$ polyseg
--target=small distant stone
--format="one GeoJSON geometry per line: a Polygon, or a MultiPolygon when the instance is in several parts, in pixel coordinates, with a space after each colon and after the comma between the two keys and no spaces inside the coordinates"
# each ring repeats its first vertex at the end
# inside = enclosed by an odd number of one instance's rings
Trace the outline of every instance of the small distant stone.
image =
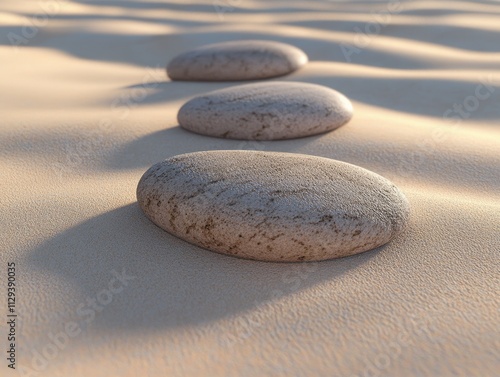
{"type": "Polygon", "coordinates": [[[373,249],[390,241],[404,229],[409,217],[409,204],[402,192],[388,180],[361,167],[330,159],[298,154],[251,151],[207,151],[175,156],[153,166],[142,176],[137,189],[138,203],[148,218],[166,231],[193,244],[216,252],[254,260],[286,262],[322,260],[347,256],[373,249]]]}
{"type": "Polygon", "coordinates": [[[345,124],[352,118],[353,110],[351,102],[342,94],[332,89],[314,84],[294,82],[274,82],[269,82],[241,85],[214,91],[195,97],[182,106],[178,114],[178,122],[185,129],[201,134],[222,138],[252,140],[274,140],[296,138],[318,134],[333,130],[345,124]]]}
{"type": "Polygon", "coordinates": [[[200,47],[177,56],[167,65],[167,74],[171,80],[198,81],[232,81],[262,79],[289,74],[307,63],[308,59],[306,54],[301,50],[293,46],[279,42],[255,40],[243,40],[211,44],[200,47]]]}

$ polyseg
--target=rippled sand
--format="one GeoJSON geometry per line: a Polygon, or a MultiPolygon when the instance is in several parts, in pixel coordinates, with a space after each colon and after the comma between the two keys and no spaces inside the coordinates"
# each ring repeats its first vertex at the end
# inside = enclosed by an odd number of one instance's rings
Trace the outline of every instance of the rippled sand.
{"type": "Polygon", "coordinates": [[[331,376],[495,376],[499,369],[500,167],[500,3],[495,1],[253,1],[249,0],[185,1],[92,1],[36,0],[0,4],[0,90],[1,262],[16,261],[18,284],[17,365],[42,376],[331,376]],[[146,220],[135,203],[135,188],[140,177],[151,164],[178,153],[216,149],[251,149],[312,154],[357,164],[389,178],[403,190],[412,205],[410,227],[403,236],[378,250],[343,259],[313,264],[271,264],[236,259],[201,250],[167,234],[146,220]],[[235,83],[168,82],[162,67],[176,54],[200,44],[237,39],[267,39],[290,43],[304,50],[312,61],[302,70],[281,79],[323,84],[345,93],[353,102],[356,114],[350,124],[320,136],[280,142],[244,142],[203,137],[178,128],[175,113],[189,97],[235,83]]]}

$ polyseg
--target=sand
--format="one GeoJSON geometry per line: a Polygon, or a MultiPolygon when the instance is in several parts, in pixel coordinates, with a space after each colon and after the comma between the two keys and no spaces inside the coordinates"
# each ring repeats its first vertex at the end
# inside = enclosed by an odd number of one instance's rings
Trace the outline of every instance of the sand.
{"type": "MultiPolygon", "coordinates": [[[[500,94],[499,3],[494,1],[407,1],[403,2],[251,1],[157,1],[39,1],[1,2],[0,79],[1,265],[1,290],[6,291],[6,263],[15,261],[17,277],[17,365],[26,371],[9,371],[3,357],[0,375],[91,376],[495,376],[500,366],[499,298],[500,236],[500,132],[498,127],[500,94]],[[138,180],[149,166],[167,157],[186,152],[220,149],[251,149],[302,153],[332,158],[365,167],[393,181],[406,195],[412,207],[409,230],[388,245],[353,257],[311,264],[276,264],[242,260],[205,251],[167,234],[144,217],[136,204],[135,191],[138,180]],[[180,129],[175,113],[186,100],[210,90],[229,87],[235,83],[168,82],[163,67],[176,54],[202,44],[236,39],[265,39],[290,43],[305,51],[311,60],[304,68],[279,80],[317,83],[340,91],[352,100],[356,114],[348,124],[328,134],[288,141],[248,142],[210,138],[180,129]],[[454,104],[465,106],[466,110],[454,111],[454,104]],[[362,37],[365,27],[373,34],[362,37]]],[[[5,318],[1,318],[2,349],[7,347],[5,318]]]]}

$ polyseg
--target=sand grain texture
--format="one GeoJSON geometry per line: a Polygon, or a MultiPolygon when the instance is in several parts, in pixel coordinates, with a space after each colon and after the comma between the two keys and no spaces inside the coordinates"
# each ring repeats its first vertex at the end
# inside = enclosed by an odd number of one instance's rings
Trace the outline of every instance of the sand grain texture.
{"type": "MultiPolygon", "coordinates": [[[[370,1],[242,1],[220,15],[210,1],[78,1],[64,1],[25,43],[13,48],[7,33],[20,34],[34,16],[44,12],[37,1],[2,1],[0,36],[0,171],[2,175],[0,265],[14,260],[18,268],[19,366],[39,369],[38,377],[176,376],[380,376],[497,377],[499,368],[499,295],[500,134],[499,5],[493,1],[405,1],[347,62],[340,43],[355,45],[358,32],[389,4],[370,1]],[[219,149],[249,149],[307,154],[334,159],[364,167],[391,180],[407,195],[412,211],[408,227],[402,236],[374,251],[332,261],[288,265],[250,261],[204,251],[161,230],[144,217],[134,198],[137,182],[148,167],[176,154],[219,149]],[[168,81],[164,64],[182,52],[205,44],[239,39],[275,40],[296,46],[308,54],[311,62],[282,80],[320,84],[342,92],[351,100],[357,113],[347,125],[318,136],[274,142],[239,141],[206,137],[180,129],[175,116],[183,103],[197,95],[236,84],[232,83],[168,81]],[[44,364],[36,360],[68,322],[76,322],[82,330],[44,364]],[[124,285],[114,281],[113,271],[134,277],[124,285]],[[466,117],[454,112],[454,104],[463,106],[466,117]],[[107,296],[111,281],[116,293],[107,296]],[[97,310],[88,300],[96,300],[97,310]]],[[[5,269],[0,284],[5,287],[5,269]]]]}

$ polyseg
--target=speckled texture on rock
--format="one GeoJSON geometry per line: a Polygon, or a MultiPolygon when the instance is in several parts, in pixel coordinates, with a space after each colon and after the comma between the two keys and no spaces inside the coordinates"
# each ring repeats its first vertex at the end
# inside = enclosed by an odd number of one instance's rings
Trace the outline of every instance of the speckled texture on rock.
{"type": "Polygon", "coordinates": [[[181,54],[174,58],[167,66],[167,74],[171,80],[200,81],[227,81],[261,79],[285,75],[290,73],[307,63],[308,59],[306,54],[301,50],[293,46],[279,42],[258,40],[245,40],[239,41],[224,42],[206,45],[181,54]]]}
{"type": "Polygon", "coordinates": [[[178,114],[178,122],[183,128],[198,133],[211,136],[234,139],[257,140],[272,140],[287,139],[308,136],[326,132],[337,128],[348,122],[352,118],[353,110],[351,102],[342,94],[332,89],[320,85],[294,82],[267,82],[242,85],[214,91],[195,97],[182,106],[178,114]]]}
{"type": "Polygon", "coordinates": [[[242,151],[211,151],[190,153],[172,157],[151,167],[142,177],[137,188],[138,203],[146,215],[158,226],[187,241],[210,250],[239,257],[267,261],[312,261],[347,256],[375,248],[388,242],[404,228],[409,215],[409,205],[404,195],[388,180],[363,168],[334,160],[307,155],[272,152],[242,151]]]}

